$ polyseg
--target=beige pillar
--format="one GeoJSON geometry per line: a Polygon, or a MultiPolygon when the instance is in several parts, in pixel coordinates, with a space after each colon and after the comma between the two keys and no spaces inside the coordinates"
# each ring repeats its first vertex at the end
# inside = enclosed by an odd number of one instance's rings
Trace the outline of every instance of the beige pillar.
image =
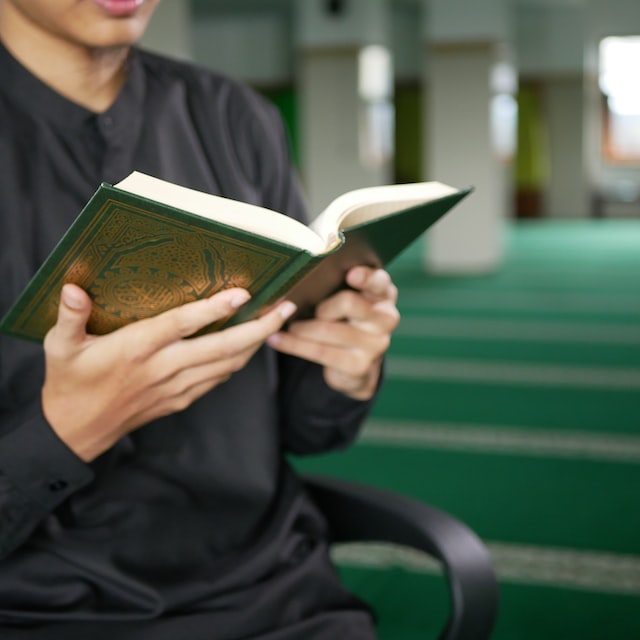
{"type": "MultiPolygon", "coordinates": [[[[385,153],[386,138],[391,138],[391,112],[384,113],[386,108],[391,109],[391,101],[382,95],[369,95],[363,80],[362,53],[369,46],[386,47],[389,23],[387,0],[352,0],[342,3],[329,3],[323,0],[300,0],[295,3],[295,31],[298,65],[297,81],[299,90],[299,132],[301,143],[301,170],[312,212],[319,212],[336,196],[349,189],[390,182],[390,159],[385,153]]],[[[374,64],[377,50],[379,62],[384,67],[384,49],[370,50],[374,64]]],[[[385,74],[381,70],[374,73],[374,84],[385,74]]],[[[384,91],[384,87],[374,87],[373,93],[384,91]]]]}
{"type": "Polygon", "coordinates": [[[492,102],[494,91],[491,81],[496,65],[508,62],[506,39],[509,28],[508,8],[504,0],[425,0],[425,64],[424,89],[427,105],[425,116],[424,166],[428,168],[426,179],[438,180],[460,187],[473,185],[476,192],[427,233],[425,263],[427,270],[438,273],[482,273],[497,269],[503,257],[503,237],[508,198],[507,170],[499,155],[492,129],[492,102]]]}

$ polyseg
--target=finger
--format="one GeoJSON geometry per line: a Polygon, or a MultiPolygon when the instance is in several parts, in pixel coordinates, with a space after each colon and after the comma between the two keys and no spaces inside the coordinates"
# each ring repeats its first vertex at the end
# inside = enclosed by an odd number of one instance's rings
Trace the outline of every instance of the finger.
{"type": "Polygon", "coordinates": [[[389,274],[384,269],[374,269],[362,266],[352,268],[347,274],[346,279],[347,284],[355,289],[369,294],[377,298],[385,298],[397,300],[397,290],[389,274]]]}
{"type": "Polygon", "coordinates": [[[275,349],[282,353],[295,356],[315,363],[327,368],[332,369],[353,377],[364,377],[370,369],[385,351],[388,343],[384,336],[380,337],[379,343],[363,348],[346,348],[342,345],[336,345],[305,339],[287,332],[282,332],[270,337],[267,342],[275,349]]]}
{"type": "Polygon", "coordinates": [[[345,289],[319,304],[316,309],[316,318],[326,321],[333,321],[346,320],[357,325],[364,330],[375,332],[389,332],[395,329],[399,321],[399,314],[394,301],[386,298],[375,301],[369,300],[363,293],[345,289]]]}
{"type": "Polygon", "coordinates": [[[296,306],[292,302],[284,301],[259,318],[225,329],[188,340],[177,341],[169,345],[158,354],[158,358],[172,363],[175,370],[218,361],[224,362],[237,357],[248,359],[247,354],[252,355],[265,341],[267,337],[279,331],[284,323],[296,311],[296,306]]]}
{"type": "Polygon", "coordinates": [[[329,322],[314,320],[311,321],[298,322],[291,325],[285,334],[287,336],[294,336],[301,340],[317,342],[326,345],[338,347],[345,349],[360,349],[378,353],[386,350],[390,342],[390,335],[386,332],[372,332],[364,331],[357,327],[345,322],[329,322]]]}
{"type": "Polygon", "coordinates": [[[234,371],[242,367],[245,362],[240,358],[228,361],[209,363],[186,368],[179,371],[169,378],[159,382],[150,389],[151,397],[156,397],[156,402],[152,402],[149,406],[159,403],[169,403],[174,407],[174,411],[184,407],[178,407],[174,404],[181,399],[193,398],[190,392],[194,389],[207,386],[207,390],[220,383],[229,379],[234,371]]]}
{"type": "Polygon", "coordinates": [[[154,317],[136,322],[125,328],[139,335],[148,352],[155,352],[176,341],[191,336],[211,324],[232,315],[240,306],[249,300],[250,295],[245,289],[233,288],[219,292],[208,298],[185,304],[154,317]]]}
{"type": "Polygon", "coordinates": [[[155,419],[186,409],[199,398],[219,384],[224,382],[227,378],[211,378],[197,383],[185,390],[180,394],[175,394],[172,396],[166,397],[159,394],[158,401],[146,407],[130,417],[124,424],[124,428],[128,432],[155,419]]]}
{"type": "Polygon", "coordinates": [[[229,350],[234,351],[241,350],[255,344],[262,344],[268,336],[280,330],[284,324],[295,312],[297,307],[293,302],[284,300],[260,317],[226,329],[222,333],[221,337],[229,350]]]}
{"type": "MultiPolygon", "coordinates": [[[[256,344],[252,347],[225,359],[206,361],[200,364],[193,362],[187,367],[176,370],[171,374],[158,381],[150,391],[152,392],[151,401],[144,410],[138,413],[134,420],[137,426],[139,419],[144,421],[140,424],[157,417],[185,409],[200,396],[228,380],[233,374],[244,366],[260,345],[256,344]]],[[[197,340],[191,340],[181,344],[191,347],[197,340]]]]}
{"type": "Polygon", "coordinates": [[[65,284],[62,288],[56,323],[47,337],[46,342],[50,343],[54,335],[56,341],[61,341],[62,344],[80,344],[86,337],[86,325],[91,312],[91,300],[84,290],[74,284],[65,284]]]}
{"type": "MultiPolygon", "coordinates": [[[[168,370],[152,384],[146,388],[144,394],[136,394],[131,403],[132,412],[126,424],[128,430],[145,423],[154,418],[185,409],[199,396],[194,395],[194,389],[199,388],[204,393],[231,376],[233,367],[223,362],[217,362],[212,364],[191,367],[180,370],[168,370]]],[[[236,363],[236,368],[241,365],[236,363]]]]}

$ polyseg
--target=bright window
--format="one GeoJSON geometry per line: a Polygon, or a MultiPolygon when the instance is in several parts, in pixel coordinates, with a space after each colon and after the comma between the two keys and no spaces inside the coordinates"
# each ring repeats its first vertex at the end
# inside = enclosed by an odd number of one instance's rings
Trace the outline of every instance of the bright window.
{"type": "Polygon", "coordinates": [[[640,163],[640,84],[638,80],[640,65],[640,36],[617,36],[604,38],[600,43],[599,52],[599,85],[603,98],[603,152],[606,160],[617,163],[640,163]]]}
{"type": "Polygon", "coordinates": [[[372,168],[385,167],[391,160],[394,150],[393,67],[392,57],[388,49],[376,44],[362,48],[359,55],[358,88],[361,104],[359,142],[360,140],[360,156],[363,163],[372,168]]]}

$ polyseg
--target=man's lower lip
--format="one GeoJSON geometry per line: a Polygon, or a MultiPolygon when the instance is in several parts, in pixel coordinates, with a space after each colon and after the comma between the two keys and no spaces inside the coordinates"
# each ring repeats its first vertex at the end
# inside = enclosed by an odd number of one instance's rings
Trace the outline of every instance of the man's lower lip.
{"type": "Polygon", "coordinates": [[[94,2],[104,10],[111,15],[121,17],[130,15],[136,12],[141,5],[143,4],[144,0],[94,0],[94,2]]]}

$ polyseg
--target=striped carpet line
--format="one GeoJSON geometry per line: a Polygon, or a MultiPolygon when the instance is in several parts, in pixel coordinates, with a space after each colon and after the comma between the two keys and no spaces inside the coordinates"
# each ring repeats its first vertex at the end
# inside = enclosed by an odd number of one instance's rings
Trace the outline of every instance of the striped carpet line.
{"type": "Polygon", "coordinates": [[[357,444],[414,449],[418,448],[531,456],[578,459],[623,463],[640,463],[640,436],[621,434],[567,431],[509,426],[497,426],[485,425],[372,419],[366,423],[357,444]]]}
{"type": "MultiPolygon", "coordinates": [[[[520,583],[530,585],[549,586],[616,594],[640,595],[640,556],[609,553],[589,550],[585,551],[565,548],[555,548],[486,541],[499,581],[520,583]]],[[[337,545],[332,551],[332,557],[340,566],[382,570],[398,567],[413,573],[436,574],[441,573],[440,565],[431,558],[415,550],[393,545],[373,543],[337,545]]]]}
{"type": "Polygon", "coordinates": [[[469,319],[461,319],[457,317],[413,317],[404,315],[396,331],[397,335],[412,338],[450,338],[484,340],[539,342],[558,342],[625,345],[640,345],[640,326],[625,324],[603,323],[591,323],[491,320],[477,318],[469,319]]]}
{"type": "MultiPolygon", "coordinates": [[[[608,264],[605,271],[602,264],[590,263],[579,264],[571,263],[564,264],[560,267],[556,264],[551,265],[538,262],[526,262],[520,261],[509,264],[506,271],[502,274],[502,278],[520,283],[525,282],[535,282],[540,285],[549,286],[566,286],[567,280],[577,286],[597,287],[604,291],[610,289],[613,278],[617,288],[622,285],[631,290],[637,289],[638,282],[632,269],[628,264],[608,264]]],[[[640,245],[637,251],[640,252],[640,245]]]]}
{"type": "Polygon", "coordinates": [[[572,366],[558,365],[542,365],[518,362],[511,363],[475,360],[395,357],[388,357],[386,368],[390,378],[422,380],[444,380],[456,382],[497,383],[507,385],[524,385],[564,387],[594,388],[616,390],[640,390],[640,368],[572,366]]]}
{"type": "Polygon", "coordinates": [[[609,294],[538,291],[508,291],[450,290],[430,290],[424,287],[419,288],[403,285],[400,291],[400,307],[415,310],[425,310],[448,308],[453,309],[498,311],[513,310],[537,312],[546,311],[558,312],[567,311],[592,313],[600,315],[624,315],[630,317],[640,317],[640,298],[638,293],[613,293],[609,294]]]}

